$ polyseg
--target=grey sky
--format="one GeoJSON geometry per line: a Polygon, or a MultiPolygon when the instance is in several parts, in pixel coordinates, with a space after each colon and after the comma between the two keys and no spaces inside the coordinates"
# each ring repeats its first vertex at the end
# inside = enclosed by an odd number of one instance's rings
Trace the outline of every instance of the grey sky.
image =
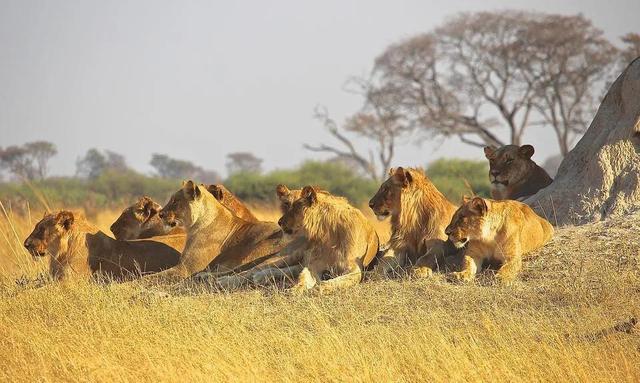
{"type": "MultiPolygon", "coordinates": [[[[0,0],[0,147],[40,139],[54,141],[60,152],[52,162],[54,174],[73,174],[77,157],[93,146],[125,154],[131,166],[146,172],[152,152],[166,153],[224,173],[225,154],[235,151],[250,151],[265,159],[265,169],[291,167],[305,158],[324,158],[302,149],[303,142],[316,143],[331,139],[311,117],[315,104],[324,104],[339,122],[360,106],[360,99],[341,90],[348,76],[368,73],[373,59],[390,43],[436,26],[447,16],[460,11],[511,9],[527,9],[568,14],[583,13],[617,42],[620,35],[639,30],[640,0],[532,1],[370,1],[158,1],[122,1],[86,0],[64,1],[0,0]]],[[[447,156],[482,158],[481,150],[452,141],[428,142],[420,147],[407,143],[395,162],[399,165],[422,165],[434,159],[447,156]]],[[[539,148],[535,158],[541,160],[557,151],[551,132],[532,128],[526,140],[539,148]]]]}

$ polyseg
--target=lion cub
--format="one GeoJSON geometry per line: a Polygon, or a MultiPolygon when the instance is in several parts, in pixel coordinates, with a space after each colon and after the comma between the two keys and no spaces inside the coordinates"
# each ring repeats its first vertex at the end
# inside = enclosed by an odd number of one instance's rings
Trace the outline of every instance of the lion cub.
{"type": "Polygon", "coordinates": [[[470,281],[485,262],[497,262],[501,265],[495,277],[502,282],[509,282],[513,280],[521,269],[522,259],[524,255],[543,246],[552,238],[554,230],[550,223],[536,214],[528,205],[515,201],[497,201],[476,197],[472,199],[465,199],[464,203],[455,213],[450,224],[446,229],[446,233],[453,244],[459,248],[465,247],[463,265],[461,271],[453,273],[454,278],[464,281],[470,281]]]}
{"type": "Polygon", "coordinates": [[[375,230],[362,213],[342,198],[324,196],[318,199],[318,193],[312,186],[307,186],[302,189],[300,196],[285,213],[278,222],[284,233],[291,236],[305,235],[307,245],[302,262],[303,269],[300,273],[294,290],[301,292],[318,286],[321,291],[350,286],[357,284],[361,281],[364,269],[374,260],[378,252],[379,241],[375,230]],[[321,280],[324,274],[331,276],[329,280],[321,280]]]}
{"type": "Polygon", "coordinates": [[[491,185],[491,194],[494,199],[499,200],[521,200],[533,195],[553,182],[553,180],[544,169],[537,165],[531,158],[534,153],[534,147],[530,145],[516,146],[518,145],[508,145],[498,148],[490,146],[484,148],[484,153],[489,162],[490,167],[489,174],[491,185]]]}

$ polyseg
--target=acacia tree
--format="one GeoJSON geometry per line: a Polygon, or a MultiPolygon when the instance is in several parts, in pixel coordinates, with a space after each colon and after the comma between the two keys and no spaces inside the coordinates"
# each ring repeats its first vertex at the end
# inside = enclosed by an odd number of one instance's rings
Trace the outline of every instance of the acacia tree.
{"type": "Polygon", "coordinates": [[[262,171],[261,166],[263,160],[257,157],[253,154],[248,152],[235,152],[227,155],[228,160],[226,164],[229,175],[230,174],[241,172],[259,173],[262,171]]]}
{"type": "Polygon", "coordinates": [[[88,150],[84,156],[79,158],[76,162],[76,174],[79,176],[91,179],[97,178],[105,172],[108,171],[115,171],[122,172],[130,170],[123,155],[108,150],[101,152],[94,148],[88,150]]]}
{"type": "Polygon", "coordinates": [[[601,95],[606,80],[615,68],[617,49],[603,37],[603,32],[581,15],[573,16],[547,15],[528,19],[527,28],[522,31],[520,50],[528,50],[532,53],[518,64],[524,74],[535,86],[533,104],[544,125],[553,128],[558,143],[561,155],[565,156],[571,148],[576,138],[583,134],[596,111],[597,101],[601,95]]]}
{"type": "Polygon", "coordinates": [[[196,165],[189,161],[172,158],[165,154],[160,154],[154,153],[149,164],[156,170],[156,175],[162,178],[176,179],[180,179],[184,180],[189,179],[198,180],[199,182],[212,183],[217,183],[220,179],[219,175],[215,172],[210,170],[206,170],[196,165]]]}
{"type": "Polygon", "coordinates": [[[48,173],[48,161],[58,152],[54,144],[46,141],[35,141],[19,146],[10,146],[4,149],[0,149],[0,168],[4,169],[16,177],[29,180],[45,179],[48,173]]]}
{"type": "Polygon", "coordinates": [[[624,66],[628,65],[631,62],[640,56],[640,34],[636,33],[628,33],[621,37],[622,42],[624,43],[624,47],[621,51],[621,56],[624,66]]]}
{"type": "Polygon", "coordinates": [[[356,92],[366,96],[366,103],[360,111],[347,119],[341,129],[330,116],[327,109],[323,107],[315,107],[315,118],[320,121],[330,134],[339,141],[340,145],[330,145],[326,144],[314,145],[304,144],[305,148],[312,151],[333,153],[340,162],[355,164],[362,172],[375,181],[380,181],[384,179],[394,157],[397,144],[412,131],[411,125],[397,112],[398,106],[397,93],[382,89],[375,89],[372,83],[364,79],[353,78],[351,82],[356,88],[356,92]],[[346,134],[373,142],[375,148],[369,150],[367,155],[357,148],[353,139],[346,134]]]}
{"type": "Polygon", "coordinates": [[[40,179],[45,179],[48,174],[48,164],[50,159],[57,154],[57,148],[53,143],[46,141],[34,141],[36,142],[25,143],[24,147],[31,158],[32,158],[34,165],[36,177],[40,179]]]}
{"type": "Polygon", "coordinates": [[[521,144],[524,133],[530,126],[551,126],[557,133],[558,144],[564,155],[576,135],[583,131],[593,110],[594,95],[598,95],[605,84],[603,80],[615,61],[615,48],[602,37],[602,32],[581,16],[561,16],[530,12],[503,11],[498,12],[460,13],[430,33],[419,35],[391,46],[375,59],[371,82],[377,85],[373,89],[384,89],[395,93],[400,107],[397,112],[414,126],[434,135],[449,137],[456,136],[463,142],[474,146],[514,144],[521,144]],[[549,108],[564,109],[560,116],[551,117],[549,108]],[[504,140],[500,129],[507,129],[508,139],[504,140]]]}

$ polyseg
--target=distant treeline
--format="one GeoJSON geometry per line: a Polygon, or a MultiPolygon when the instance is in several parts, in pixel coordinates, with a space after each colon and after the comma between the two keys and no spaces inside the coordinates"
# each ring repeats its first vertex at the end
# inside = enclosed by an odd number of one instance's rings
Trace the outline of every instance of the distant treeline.
{"type": "MultiPolygon", "coordinates": [[[[65,207],[82,207],[90,211],[105,208],[121,208],[131,203],[143,195],[147,195],[164,204],[170,195],[180,187],[181,180],[144,175],[131,170],[125,171],[106,171],[94,178],[68,177],[53,177],[42,180],[0,183],[0,201],[16,210],[23,210],[27,204],[40,210],[45,202],[53,209],[65,207]]],[[[361,176],[343,164],[336,162],[326,162],[308,161],[296,168],[285,170],[276,170],[262,174],[255,172],[235,172],[222,182],[240,198],[251,203],[267,204],[275,203],[275,186],[282,183],[292,188],[297,188],[306,185],[316,185],[335,194],[347,197],[352,203],[360,205],[368,201],[378,189],[379,184],[369,178],[361,176]]],[[[425,171],[441,191],[456,204],[464,194],[476,193],[485,196],[489,194],[489,186],[486,161],[474,161],[455,159],[441,159],[430,164],[425,171]]]]}

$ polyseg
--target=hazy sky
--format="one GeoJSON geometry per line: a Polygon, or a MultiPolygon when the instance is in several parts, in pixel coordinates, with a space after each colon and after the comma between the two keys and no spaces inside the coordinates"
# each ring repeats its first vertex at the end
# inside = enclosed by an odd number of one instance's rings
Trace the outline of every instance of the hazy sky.
{"type": "MultiPolygon", "coordinates": [[[[389,44],[438,25],[449,15],[460,11],[526,9],[567,14],[583,13],[617,42],[620,35],[631,31],[640,32],[640,0],[612,0],[460,1],[349,1],[345,0],[301,1],[116,1],[94,0],[61,1],[0,0],[0,147],[40,139],[53,141],[60,151],[52,163],[54,174],[73,174],[76,158],[92,147],[125,153],[130,165],[142,171],[150,171],[148,164],[152,152],[165,153],[224,173],[225,155],[235,151],[250,151],[264,159],[265,169],[297,165],[303,158],[325,158],[302,149],[302,144],[332,140],[312,117],[314,105],[324,104],[339,122],[359,108],[361,99],[342,90],[347,77],[369,73],[373,59],[389,44]]],[[[428,142],[419,147],[409,142],[403,146],[395,161],[397,165],[422,165],[442,156],[482,157],[481,150],[452,141],[428,142]]],[[[535,158],[541,161],[558,150],[552,133],[531,128],[526,140],[539,148],[535,158]]]]}

